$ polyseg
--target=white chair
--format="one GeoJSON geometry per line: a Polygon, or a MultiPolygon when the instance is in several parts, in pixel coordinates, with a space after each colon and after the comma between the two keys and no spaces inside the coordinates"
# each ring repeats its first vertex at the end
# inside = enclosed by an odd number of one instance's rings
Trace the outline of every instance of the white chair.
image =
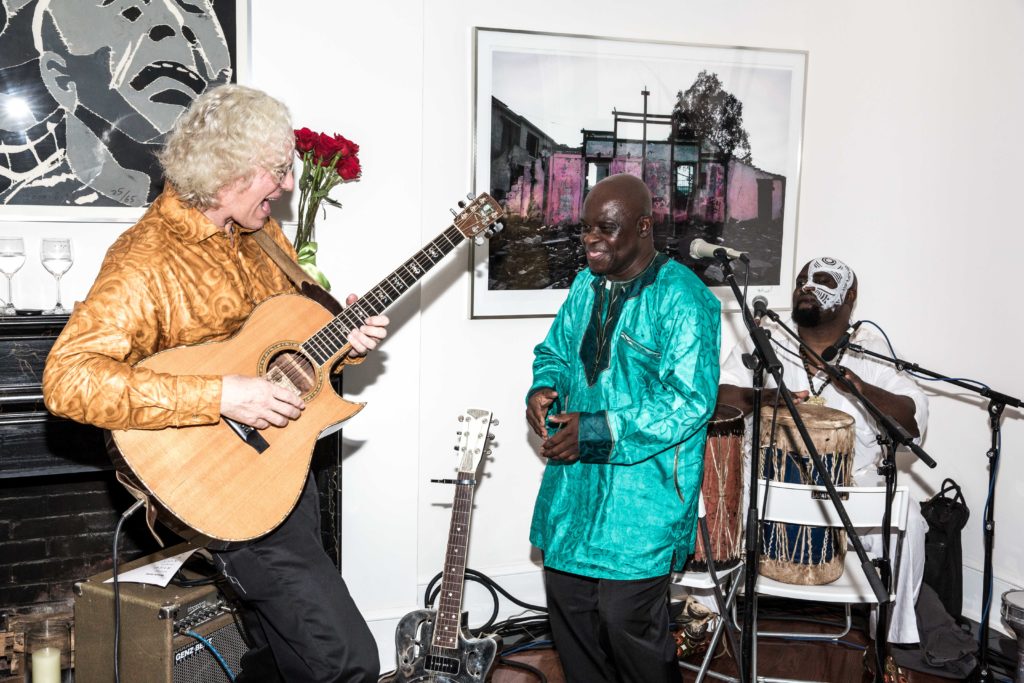
{"type": "MultiPolygon", "coordinates": [[[[734,628],[728,619],[728,611],[733,608],[737,592],[742,582],[744,564],[740,563],[724,569],[716,568],[715,575],[724,605],[719,604],[719,616],[706,652],[700,666],[680,661],[680,667],[696,672],[695,683],[702,683],[706,676],[711,676],[720,680],[734,682],[738,680],[710,670],[710,665],[725,629],[734,628]]],[[[673,596],[684,597],[688,592],[680,589],[714,590],[717,584],[709,571],[705,572],[689,570],[674,576],[671,587],[673,596]]],[[[698,512],[698,532],[702,538],[708,538],[704,499],[702,493],[699,497],[698,512]]],[[[710,544],[705,543],[705,549],[710,544]]]]}
{"type": "MultiPolygon", "coordinates": [[[[758,637],[795,637],[836,641],[847,634],[851,627],[851,604],[875,604],[877,600],[860,564],[858,556],[852,549],[847,549],[843,574],[834,582],[822,585],[805,585],[785,583],[759,575],[755,585],[756,596],[772,596],[788,599],[845,604],[845,627],[842,631],[823,634],[759,631],[754,621],[754,670],[756,675],[756,641],[758,637]]],[[[842,522],[824,487],[761,480],[758,492],[759,510],[763,510],[762,521],[826,527],[843,527],[842,522]]],[[[860,531],[881,527],[885,508],[885,487],[836,487],[854,529],[860,531]]],[[[892,502],[891,528],[896,537],[890,547],[894,557],[891,574],[890,603],[894,599],[910,500],[909,489],[904,486],[897,486],[892,502]]],[[[765,681],[793,681],[798,679],[756,678],[765,681]]]]}

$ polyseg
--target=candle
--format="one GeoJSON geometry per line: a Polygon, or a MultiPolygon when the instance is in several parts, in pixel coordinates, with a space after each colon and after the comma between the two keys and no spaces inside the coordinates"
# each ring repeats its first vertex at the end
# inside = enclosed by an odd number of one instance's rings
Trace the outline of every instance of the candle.
{"type": "Polygon", "coordinates": [[[34,650],[31,655],[32,663],[32,672],[31,683],[60,683],[61,671],[61,652],[59,648],[55,647],[44,647],[39,649],[34,650]]]}

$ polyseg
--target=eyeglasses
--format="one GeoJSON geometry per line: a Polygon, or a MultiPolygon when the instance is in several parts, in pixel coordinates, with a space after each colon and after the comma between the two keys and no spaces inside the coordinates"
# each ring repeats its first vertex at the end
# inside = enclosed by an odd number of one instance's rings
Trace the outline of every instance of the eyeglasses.
{"type": "Polygon", "coordinates": [[[276,183],[281,184],[285,179],[293,170],[293,159],[286,162],[268,169],[266,169],[269,175],[274,179],[276,183]]]}

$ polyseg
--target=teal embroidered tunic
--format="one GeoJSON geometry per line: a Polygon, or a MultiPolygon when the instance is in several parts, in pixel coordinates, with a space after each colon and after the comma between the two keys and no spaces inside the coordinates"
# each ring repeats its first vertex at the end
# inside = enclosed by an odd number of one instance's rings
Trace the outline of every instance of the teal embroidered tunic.
{"type": "Polygon", "coordinates": [[[527,396],[544,387],[553,388],[560,394],[553,411],[581,412],[579,424],[580,459],[576,463],[548,462],[535,506],[530,536],[532,544],[543,550],[546,567],[590,577],[626,580],[653,578],[681,568],[694,546],[698,491],[701,486],[706,425],[714,410],[719,378],[720,303],[690,270],[660,254],[645,271],[629,282],[611,282],[584,269],[576,278],[544,341],[534,348],[533,385],[527,396]]]}

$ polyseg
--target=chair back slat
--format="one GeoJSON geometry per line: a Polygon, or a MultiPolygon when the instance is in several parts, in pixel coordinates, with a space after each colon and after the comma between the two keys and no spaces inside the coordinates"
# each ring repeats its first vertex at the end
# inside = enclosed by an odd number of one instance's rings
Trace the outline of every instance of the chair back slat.
{"type": "MultiPolygon", "coordinates": [[[[839,527],[843,524],[824,487],[766,480],[762,479],[758,491],[759,509],[764,509],[763,520],[811,526],[839,527]]],[[[885,506],[885,487],[835,487],[854,528],[881,527],[885,506]]],[[[894,529],[905,530],[909,505],[909,489],[905,486],[897,486],[893,499],[891,523],[894,529]]]]}

